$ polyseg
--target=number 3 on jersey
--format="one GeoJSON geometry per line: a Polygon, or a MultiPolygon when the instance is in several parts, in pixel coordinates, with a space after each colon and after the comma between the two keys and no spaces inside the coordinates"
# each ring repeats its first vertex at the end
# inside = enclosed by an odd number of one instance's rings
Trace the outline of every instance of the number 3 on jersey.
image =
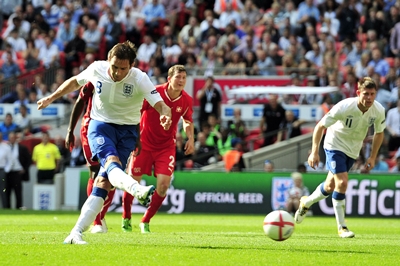
{"type": "Polygon", "coordinates": [[[99,81],[97,81],[95,91],[96,89],[96,93],[100,94],[101,93],[102,83],[99,81]]]}

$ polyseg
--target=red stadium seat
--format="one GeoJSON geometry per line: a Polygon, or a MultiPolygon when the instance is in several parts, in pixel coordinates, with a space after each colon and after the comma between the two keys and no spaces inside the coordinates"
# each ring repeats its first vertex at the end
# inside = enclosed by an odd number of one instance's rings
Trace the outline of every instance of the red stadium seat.
{"type": "Polygon", "coordinates": [[[388,63],[390,67],[393,67],[394,65],[394,58],[392,57],[386,57],[385,59],[388,63]]]}

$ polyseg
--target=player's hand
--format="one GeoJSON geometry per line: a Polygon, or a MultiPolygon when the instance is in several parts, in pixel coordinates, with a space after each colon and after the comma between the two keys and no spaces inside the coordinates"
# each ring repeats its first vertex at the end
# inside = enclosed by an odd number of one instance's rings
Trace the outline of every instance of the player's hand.
{"type": "Polygon", "coordinates": [[[73,132],[68,132],[65,139],[65,147],[71,151],[74,147],[75,138],[73,132]]]}
{"type": "Polygon", "coordinates": [[[136,144],[136,148],[135,149],[132,153],[133,156],[138,156],[140,153],[142,149],[142,145],[140,140],[137,140],[136,144]]]}
{"type": "Polygon", "coordinates": [[[160,117],[160,122],[161,126],[165,129],[163,130],[169,130],[170,127],[172,123],[171,117],[163,115],[161,116],[160,117]]]}
{"type": "Polygon", "coordinates": [[[188,140],[185,145],[184,150],[185,150],[184,154],[187,155],[191,154],[193,153],[195,149],[194,144],[194,140],[188,140]]]}
{"type": "Polygon", "coordinates": [[[52,101],[48,95],[47,97],[45,97],[37,101],[38,109],[39,110],[46,108],[46,107],[52,103],[52,101]]]}
{"type": "Polygon", "coordinates": [[[368,172],[374,168],[375,164],[375,159],[374,159],[370,157],[366,160],[365,166],[364,167],[367,172],[368,172]]]}
{"type": "Polygon", "coordinates": [[[318,167],[320,160],[319,154],[317,153],[315,154],[311,153],[308,158],[308,162],[309,166],[313,168],[314,169],[316,169],[318,167]]]}

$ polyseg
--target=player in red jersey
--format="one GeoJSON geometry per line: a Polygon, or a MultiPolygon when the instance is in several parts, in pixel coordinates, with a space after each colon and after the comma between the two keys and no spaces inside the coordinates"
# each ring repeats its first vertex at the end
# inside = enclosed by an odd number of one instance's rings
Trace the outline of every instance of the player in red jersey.
{"type": "MultiPolygon", "coordinates": [[[[81,139],[83,152],[89,168],[89,177],[87,187],[87,195],[89,196],[92,191],[94,181],[100,170],[100,165],[98,161],[92,161],[92,154],[89,145],[87,136],[88,128],[90,120],[90,116],[94,86],[89,82],[82,87],[71,114],[68,130],[65,141],[66,147],[71,150],[73,148],[75,141],[74,130],[86,104],[86,111],[82,119],[80,133],[80,137],[81,139]]],[[[101,212],[97,215],[91,230],[92,233],[106,233],[108,230],[104,217],[111,203],[115,192],[115,188],[108,193],[107,198],[104,203],[101,212]]]]}
{"type": "MultiPolygon", "coordinates": [[[[171,180],[174,171],[176,150],[175,146],[178,123],[182,116],[183,122],[183,128],[189,140],[185,143],[185,154],[190,154],[194,152],[194,135],[192,97],[187,94],[184,90],[186,83],[187,72],[183,65],[176,65],[171,67],[168,71],[167,83],[156,86],[157,90],[166,104],[171,108],[172,114],[172,124],[169,130],[163,130],[160,124],[157,111],[144,100],[141,112],[142,114],[140,125],[140,135],[141,149],[140,154],[132,153],[127,169],[130,175],[139,182],[144,174],[151,176],[153,168],[154,170],[154,175],[157,179],[156,190],[152,198],[152,200],[139,225],[142,233],[150,233],[149,226],[150,219],[154,216],[161,206],[166,196],[171,180]]],[[[124,192],[123,197],[123,204],[122,227],[122,231],[132,231],[131,220],[131,207],[134,196],[124,192]]]]}

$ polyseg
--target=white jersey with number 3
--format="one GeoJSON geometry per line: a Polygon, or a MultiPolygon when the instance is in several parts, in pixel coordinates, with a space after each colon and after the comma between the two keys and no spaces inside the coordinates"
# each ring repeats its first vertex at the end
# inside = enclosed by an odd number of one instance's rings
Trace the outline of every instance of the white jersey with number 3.
{"type": "Polygon", "coordinates": [[[95,61],[84,71],[77,75],[77,80],[78,84],[83,85],[88,82],[92,83],[95,89],[93,94],[91,114],[91,119],[108,123],[123,125],[130,125],[139,124],[140,118],[140,111],[144,97],[152,106],[163,100],[146,74],[137,68],[131,68],[126,77],[122,80],[118,82],[114,82],[108,73],[110,65],[107,61],[95,61]]]}
{"type": "Polygon", "coordinates": [[[375,100],[373,105],[363,114],[358,107],[358,97],[354,97],[343,100],[336,104],[320,121],[324,127],[328,128],[327,131],[324,144],[324,148],[330,150],[338,150],[343,152],[351,158],[355,159],[358,157],[362,147],[363,141],[366,137],[369,126],[374,126],[375,133],[383,132],[386,126],[385,119],[385,108],[375,100]]]}

